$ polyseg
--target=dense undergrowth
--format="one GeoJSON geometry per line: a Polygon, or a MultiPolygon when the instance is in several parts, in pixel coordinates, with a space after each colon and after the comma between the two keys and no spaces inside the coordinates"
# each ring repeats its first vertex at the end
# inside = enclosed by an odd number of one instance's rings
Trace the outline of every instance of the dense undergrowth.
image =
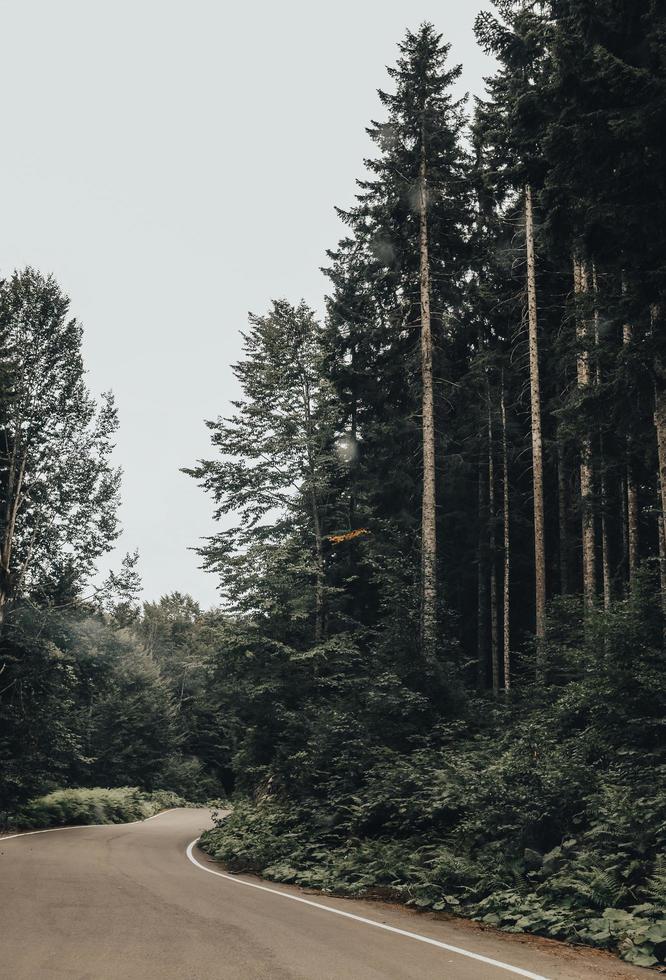
{"type": "Polygon", "coordinates": [[[662,652],[651,644],[646,607],[638,602],[619,603],[613,612],[590,621],[578,633],[553,614],[546,650],[550,680],[508,703],[484,699],[469,702],[466,717],[435,726],[407,750],[344,741],[334,757],[325,733],[326,714],[316,715],[299,776],[281,780],[277,766],[201,844],[234,871],[251,871],[276,880],[348,895],[376,894],[389,896],[422,908],[464,915],[513,932],[523,931],[614,950],[639,967],[666,963],[666,750],[663,746],[665,699],[662,652]]]}
{"type": "Polygon", "coordinates": [[[143,792],[134,787],[120,787],[116,788],[60,789],[31,801],[12,816],[6,818],[6,826],[14,828],[36,829],[77,824],[115,824],[144,819],[168,808],[188,805],[186,801],[176,794],[166,791],[143,792]]]}
{"type": "Polygon", "coordinates": [[[422,908],[465,915],[513,932],[525,931],[617,950],[634,965],[652,966],[666,959],[666,803],[658,785],[666,771],[663,761],[657,770],[641,769],[641,758],[629,753],[601,773],[587,770],[575,745],[549,746],[536,757],[525,739],[489,764],[487,744],[470,744],[462,750],[424,750],[403,758],[389,755],[373,769],[357,795],[330,799],[328,807],[314,800],[295,803],[273,799],[240,803],[218,828],[204,835],[203,847],[235,871],[253,871],[270,879],[347,895],[382,894],[422,908]],[[570,767],[567,760],[570,753],[579,755],[570,767]]]}

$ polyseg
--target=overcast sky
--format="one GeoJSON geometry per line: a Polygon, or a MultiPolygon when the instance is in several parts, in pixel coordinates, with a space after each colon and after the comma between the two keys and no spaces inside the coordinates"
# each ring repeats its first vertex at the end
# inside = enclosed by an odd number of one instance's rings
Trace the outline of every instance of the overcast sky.
{"type": "Polygon", "coordinates": [[[478,4],[447,0],[260,0],[231,3],[207,0],[1,0],[0,75],[3,93],[0,164],[0,274],[28,264],[56,275],[85,329],[85,356],[93,391],[114,390],[121,415],[116,457],[124,471],[121,539],[113,563],[126,551],[139,548],[146,599],[177,589],[189,592],[206,606],[216,602],[216,580],[198,569],[198,558],[188,549],[213,530],[210,499],[178,468],[210,453],[205,419],[225,414],[235,393],[230,364],[240,356],[240,336],[248,311],[263,312],[272,297],[303,298],[321,310],[326,283],[319,270],[327,247],[334,246],[341,232],[332,205],[348,206],[370,145],[364,128],[371,118],[382,118],[375,89],[388,84],[385,72],[406,29],[430,19],[453,45],[452,57],[465,65],[461,89],[480,94],[490,64],[476,46],[472,27],[478,4]]]}

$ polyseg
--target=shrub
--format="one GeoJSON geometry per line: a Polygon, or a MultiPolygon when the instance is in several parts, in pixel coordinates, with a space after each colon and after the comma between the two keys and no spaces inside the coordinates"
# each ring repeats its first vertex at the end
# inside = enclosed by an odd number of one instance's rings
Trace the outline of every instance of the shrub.
{"type": "Polygon", "coordinates": [[[187,805],[185,801],[173,794],[165,791],[157,791],[153,793],[144,793],[133,787],[118,788],[66,789],[57,790],[29,802],[9,820],[9,826],[34,829],[81,824],[115,824],[141,820],[169,807],[187,805]]]}

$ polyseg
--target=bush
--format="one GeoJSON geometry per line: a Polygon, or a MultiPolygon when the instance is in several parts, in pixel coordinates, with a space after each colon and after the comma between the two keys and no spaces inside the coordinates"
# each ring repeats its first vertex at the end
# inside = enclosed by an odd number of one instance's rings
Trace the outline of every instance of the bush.
{"type": "Polygon", "coordinates": [[[81,824],[116,824],[141,820],[170,807],[188,805],[185,801],[173,794],[165,791],[158,791],[149,794],[132,787],[119,788],[65,789],[58,790],[29,802],[9,820],[9,826],[30,829],[36,829],[81,824]]]}

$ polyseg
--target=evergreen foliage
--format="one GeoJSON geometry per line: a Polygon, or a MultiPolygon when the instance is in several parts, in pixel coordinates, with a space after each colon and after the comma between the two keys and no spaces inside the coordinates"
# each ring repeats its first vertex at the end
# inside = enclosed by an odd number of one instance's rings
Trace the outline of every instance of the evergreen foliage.
{"type": "MultiPolygon", "coordinates": [[[[663,16],[655,4],[499,1],[476,21],[478,38],[499,64],[471,118],[450,93],[460,69],[448,67],[449,49],[430,24],[407,34],[389,76],[394,90],[379,93],[385,117],[367,130],[379,153],[368,162],[354,207],[338,211],[348,233],[329,254],[327,315],[310,360],[314,387],[326,392],[328,445],[343,448],[326,459],[327,529],[335,530],[324,561],[327,618],[313,645],[312,599],[305,619],[293,600],[304,591],[285,577],[300,562],[313,589],[312,541],[299,533],[311,521],[303,494],[279,502],[280,543],[265,535],[261,561],[253,560],[252,597],[227,623],[206,690],[219,692],[234,787],[246,799],[204,845],[233,868],[350,894],[386,892],[422,907],[463,912],[499,926],[616,948],[637,966],[664,959],[663,838],[664,596],[666,592],[666,541],[659,539],[666,503],[666,404],[663,363],[663,221],[658,229],[663,176],[663,16]],[[428,165],[428,263],[433,316],[437,477],[438,633],[434,663],[418,640],[424,555],[420,503],[425,467],[418,338],[424,328],[421,190],[425,147],[428,165]],[[540,619],[540,588],[548,599],[548,617],[540,619]],[[649,218],[642,212],[648,193],[656,204],[649,218]]],[[[234,454],[234,468],[209,462],[198,478],[222,471],[225,499],[245,490],[245,449],[220,427],[222,456],[234,454]]],[[[223,556],[222,582],[237,571],[223,556]]]]}

